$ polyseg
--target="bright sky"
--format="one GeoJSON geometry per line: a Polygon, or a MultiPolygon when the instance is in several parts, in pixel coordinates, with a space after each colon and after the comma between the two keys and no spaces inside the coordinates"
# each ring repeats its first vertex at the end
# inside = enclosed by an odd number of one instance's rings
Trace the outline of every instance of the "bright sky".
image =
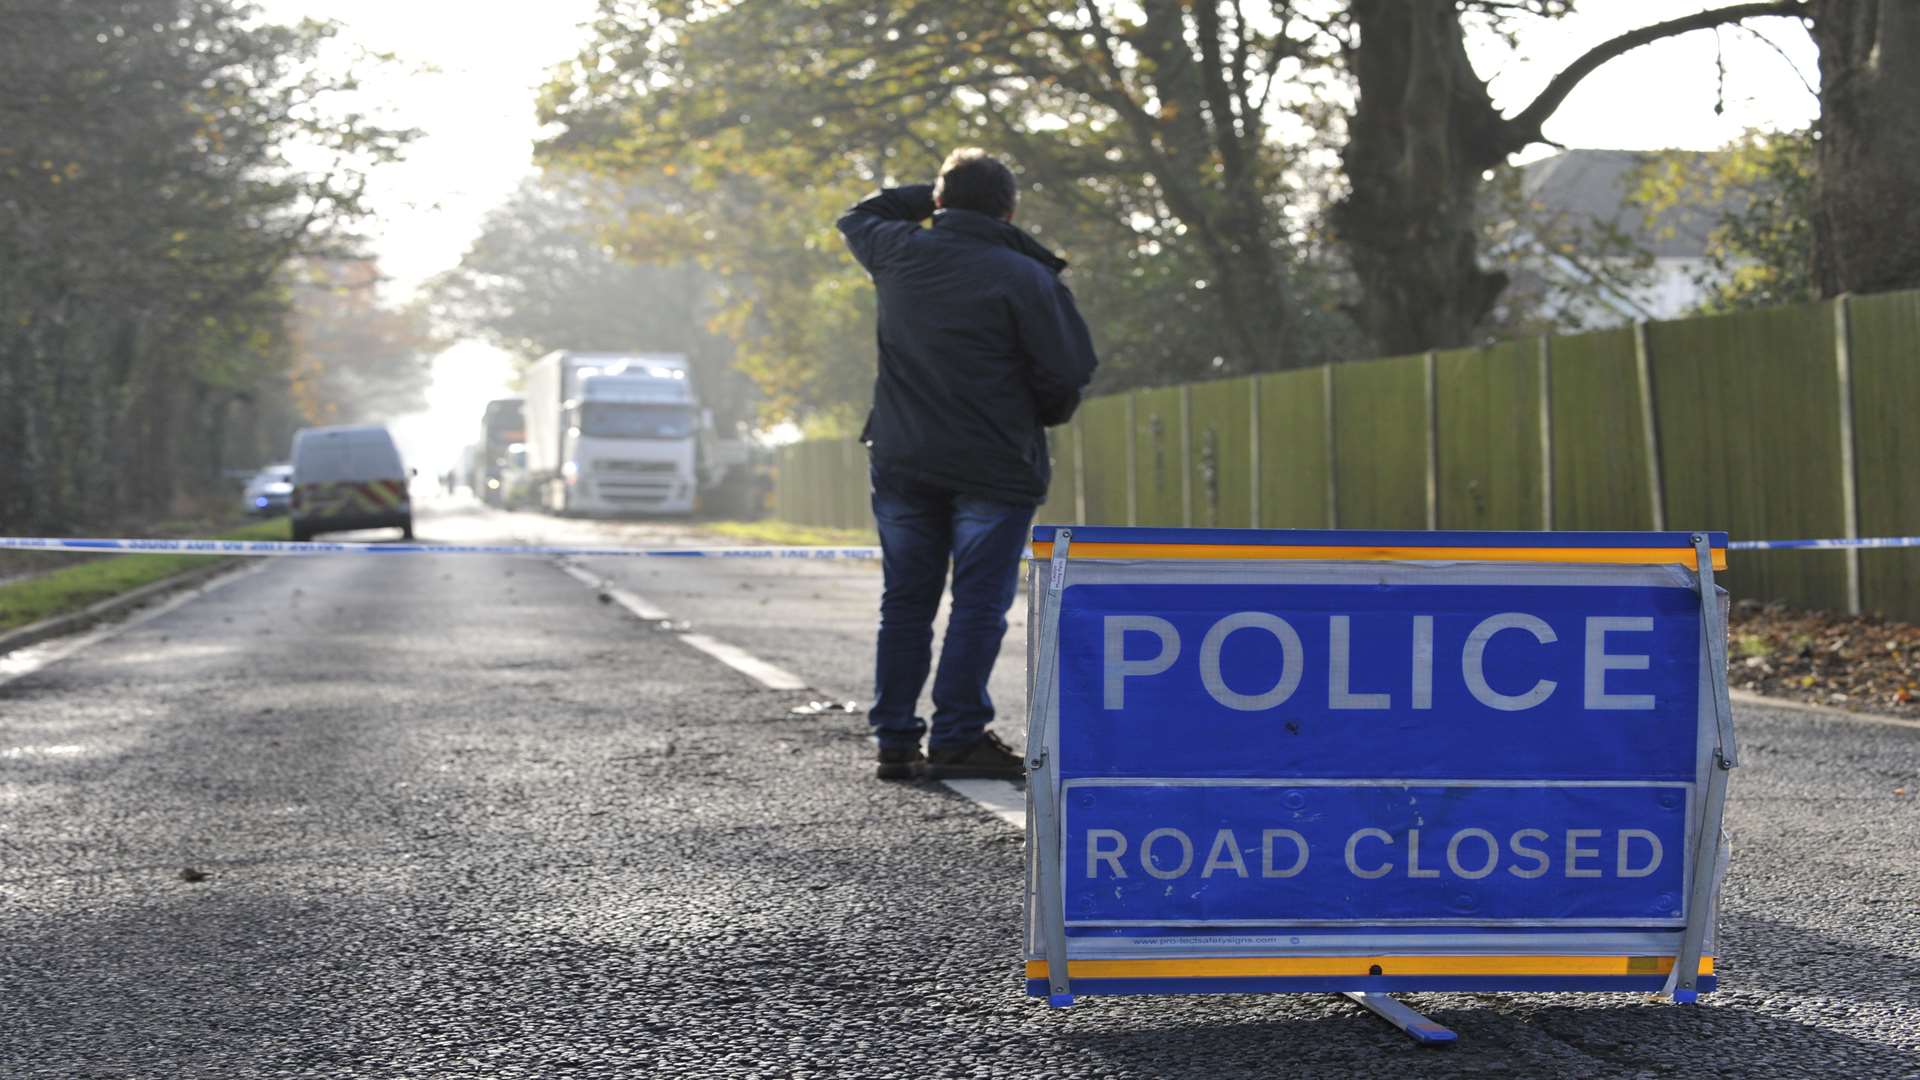
{"type": "MultiPolygon", "coordinates": [[[[489,210],[501,203],[532,169],[535,94],[551,67],[574,56],[587,36],[580,25],[594,14],[591,0],[257,0],[269,18],[286,21],[307,17],[339,21],[347,42],[375,52],[396,54],[398,69],[366,79],[366,105],[382,108],[385,122],[421,130],[405,161],[378,171],[368,193],[380,220],[370,227],[375,253],[401,295],[460,260],[489,210]]],[[[394,420],[391,425],[407,461],[428,477],[457,464],[464,446],[476,439],[484,403],[507,393],[513,372],[509,357],[488,345],[468,340],[435,358],[427,412],[394,420]]]]}
{"type": "MultiPolygon", "coordinates": [[[[374,51],[395,53],[409,70],[367,80],[367,97],[387,109],[387,120],[424,131],[405,162],[376,174],[369,195],[381,218],[373,230],[374,247],[398,291],[406,292],[460,259],[483,219],[531,170],[534,94],[552,66],[572,57],[587,37],[582,25],[594,12],[594,0],[259,0],[271,19],[326,18],[343,23],[348,41],[374,51]]],[[[1546,127],[1547,137],[1569,146],[1637,149],[1712,148],[1751,128],[1803,127],[1817,115],[1817,103],[1801,82],[1815,80],[1816,54],[1804,31],[1784,19],[1757,24],[1782,53],[1741,29],[1697,33],[1642,48],[1606,66],[1580,86],[1546,127]],[[1726,67],[1725,115],[1714,115],[1716,39],[1724,52],[1726,67]]],[[[1530,24],[1518,53],[1497,42],[1478,42],[1474,55],[1502,107],[1519,108],[1558,70],[1592,44],[1635,27],[1715,5],[1698,0],[1585,0],[1582,13],[1556,22],[1530,24]]],[[[430,414],[395,425],[422,471],[445,469],[477,426],[481,406],[504,391],[510,366],[495,350],[469,341],[437,360],[430,414]]]]}
{"type": "MultiPolygon", "coordinates": [[[[1650,44],[1611,61],[1581,83],[1543,129],[1549,139],[1569,147],[1645,150],[1717,148],[1751,128],[1782,130],[1806,127],[1818,116],[1818,101],[1807,86],[1817,87],[1817,53],[1807,33],[1791,19],[1771,18],[1749,24],[1766,40],[1743,28],[1700,31],[1650,44]],[[1726,70],[1723,115],[1716,116],[1716,52],[1723,57],[1726,70]]],[[[1579,13],[1558,21],[1529,23],[1517,52],[1498,42],[1479,42],[1473,56],[1482,74],[1490,77],[1495,104],[1510,112],[1523,107],[1558,71],[1595,44],[1636,28],[1725,4],[1686,0],[1582,0],[1579,13]]],[[[1545,156],[1554,150],[1537,146],[1527,156],[1545,156]]]]}

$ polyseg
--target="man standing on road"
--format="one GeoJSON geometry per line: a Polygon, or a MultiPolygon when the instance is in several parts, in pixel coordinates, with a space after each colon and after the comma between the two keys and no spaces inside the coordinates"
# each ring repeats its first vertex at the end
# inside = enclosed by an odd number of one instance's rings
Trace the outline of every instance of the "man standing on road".
{"type": "Polygon", "coordinates": [[[1068,289],[1058,278],[1066,263],[1012,223],[1018,187],[1009,167],[976,148],[950,154],[936,183],[883,190],[850,209],[837,223],[854,255],[873,277],[878,295],[878,367],[873,406],[861,439],[870,449],[872,504],[883,551],[884,585],[877,648],[876,698],[868,717],[879,745],[877,775],[883,779],[1023,776],[1023,761],[986,728],[995,715],[987,684],[1002,642],[1033,515],[1047,493],[1051,470],[1044,428],[1069,420],[1097,363],[1089,334],[1068,289]],[[915,712],[931,664],[933,624],[952,560],[952,604],[932,692],[934,709],[925,757],[919,743],[930,727],[915,712]]]}

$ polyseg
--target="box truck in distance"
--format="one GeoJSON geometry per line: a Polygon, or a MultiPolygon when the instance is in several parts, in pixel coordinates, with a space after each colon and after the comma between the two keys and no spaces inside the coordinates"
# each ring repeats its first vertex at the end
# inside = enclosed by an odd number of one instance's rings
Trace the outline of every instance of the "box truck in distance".
{"type": "Polygon", "coordinates": [[[541,358],[526,371],[524,408],[528,480],[538,506],[559,514],[602,515],[633,513],[685,515],[694,512],[700,480],[699,444],[703,418],[691,385],[686,357],[680,354],[557,351],[541,358]]]}
{"type": "Polygon", "coordinates": [[[470,484],[475,495],[490,505],[505,506],[504,475],[508,462],[508,447],[525,441],[524,401],[519,398],[503,398],[488,402],[483,416],[482,435],[477,461],[473,464],[470,484]]]}

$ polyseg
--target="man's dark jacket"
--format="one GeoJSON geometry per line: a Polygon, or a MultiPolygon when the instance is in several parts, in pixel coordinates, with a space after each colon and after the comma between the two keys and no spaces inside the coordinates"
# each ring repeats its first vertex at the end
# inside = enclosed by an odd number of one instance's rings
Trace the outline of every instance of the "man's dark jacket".
{"type": "Polygon", "coordinates": [[[878,369],[872,410],[862,437],[881,472],[959,492],[1011,503],[1036,504],[1044,501],[1051,475],[1044,427],[1068,421],[1097,363],[1089,334],[1059,273],[1067,264],[1013,224],[958,208],[935,212],[930,185],[883,190],[852,208],[837,223],[854,255],[871,274],[878,292],[878,369]],[[931,230],[918,224],[932,215],[931,230]]]}

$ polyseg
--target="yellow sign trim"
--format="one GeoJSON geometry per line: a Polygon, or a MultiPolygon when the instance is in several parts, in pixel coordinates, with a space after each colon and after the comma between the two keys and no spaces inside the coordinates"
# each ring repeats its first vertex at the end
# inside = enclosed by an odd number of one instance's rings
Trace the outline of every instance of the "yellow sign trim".
{"type": "MultiPolygon", "coordinates": [[[[1168,560],[1430,561],[1634,565],[1677,565],[1696,568],[1695,550],[1688,548],[1407,547],[1235,545],[1225,544],[1154,544],[1075,541],[1071,546],[1069,558],[1168,560]]],[[[1052,542],[1034,542],[1032,557],[1043,560],[1052,557],[1052,542]]],[[[1727,569],[1725,548],[1714,548],[1713,569],[1727,569]]]]}
{"type": "MultiPolygon", "coordinates": [[[[1071,979],[1390,976],[1582,976],[1665,975],[1673,969],[1674,956],[1613,956],[1414,955],[1402,956],[1183,958],[1116,960],[1071,960],[1068,973],[1071,979]]],[[[1029,960],[1025,966],[1028,979],[1046,979],[1049,973],[1045,960],[1029,960]]],[[[1714,958],[1704,955],[1700,961],[1699,975],[1714,974],[1714,958]]]]}

